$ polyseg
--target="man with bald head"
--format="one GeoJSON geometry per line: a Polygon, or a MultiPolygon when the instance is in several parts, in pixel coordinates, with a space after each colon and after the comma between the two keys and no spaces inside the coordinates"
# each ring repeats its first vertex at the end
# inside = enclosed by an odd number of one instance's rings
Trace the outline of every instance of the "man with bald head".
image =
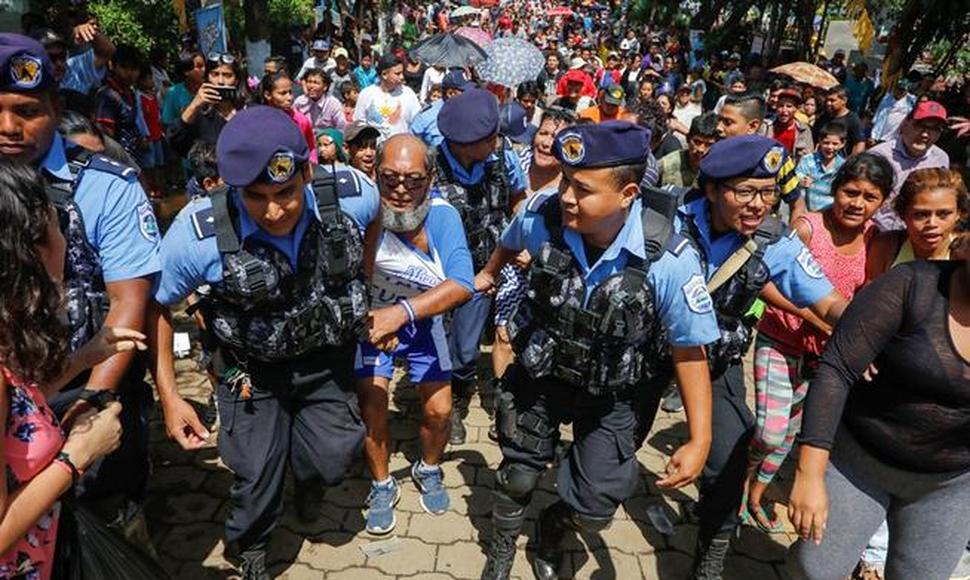
{"type": "Polygon", "coordinates": [[[395,526],[394,507],[400,497],[400,486],[389,473],[388,389],[396,357],[407,362],[410,383],[419,389],[424,417],[420,428],[421,459],[412,466],[411,477],[421,493],[420,502],[424,510],[435,515],[445,513],[450,505],[439,464],[448,440],[452,404],[451,381],[451,360],[442,315],[472,298],[474,270],[459,212],[431,187],[435,165],[435,151],[411,134],[393,135],[377,147],[376,174],[381,200],[381,226],[371,280],[372,310],[370,314],[369,341],[359,345],[355,365],[362,416],[367,430],[365,445],[367,461],[373,477],[366,520],[366,531],[376,535],[388,534],[395,526]]]}

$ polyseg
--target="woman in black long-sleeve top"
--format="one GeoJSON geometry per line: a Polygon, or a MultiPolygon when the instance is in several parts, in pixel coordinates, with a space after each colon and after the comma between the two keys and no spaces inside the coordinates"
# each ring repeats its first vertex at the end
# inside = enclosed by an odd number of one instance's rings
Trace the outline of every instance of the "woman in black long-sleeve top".
{"type": "Polygon", "coordinates": [[[871,535],[885,518],[889,521],[890,541],[886,579],[946,579],[959,560],[970,533],[970,263],[917,261],[895,267],[857,295],[834,331],[806,399],[798,469],[789,504],[789,516],[801,538],[791,549],[788,567],[796,578],[835,580],[848,576],[871,535]],[[872,363],[878,370],[871,383],[861,380],[865,369],[872,363]]]}

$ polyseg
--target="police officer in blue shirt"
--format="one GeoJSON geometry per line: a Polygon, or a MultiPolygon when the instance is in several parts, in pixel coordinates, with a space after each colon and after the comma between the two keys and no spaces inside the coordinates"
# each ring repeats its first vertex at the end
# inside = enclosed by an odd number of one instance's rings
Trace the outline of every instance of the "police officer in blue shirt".
{"type": "Polygon", "coordinates": [[[411,122],[410,131],[430,147],[437,147],[445,140],[438,128],[438,116],[445,102],[455,96],[460,94],[472,84],[465,77],[462,70],[453,70],[446,73],[441,84],[444,98],[426,104],[411,122]]]}
{"type": "Polygon", "coordinates": [[[691,239],[699,250],[720,328],[720,340],[708,349],[713,391],[713,444],[701,479],[700,526],[694,577],[700,580],[720,579],[730,537],[737,524],[747,463],[747,449],[755,421],[746,402],[742,357],[750,345],[753,325],[758,321],[751,308],[769,282],[796,308],[808,308],[828,323],[835,324],[846,304],[797,235],[769,213],[780,196],[776,175],[785,161],[784,148],[773,139],[751,135],[727,138],[714,145],[700,163],[699,189],[688,195],[696,198],[680,208],[677,217],[679,232],[691,239]]]}
{"type": "MultiPolygon", "coordinates": [[[[102,327],[142,329],[153,277],[160,269],[157,253],[159,233],[152,206],[139,184],[135,170],[88,151],[58,135],[55,104],[57,88],[52,65],[43,47],[32,39],[16,34],[0,33],[0,155],[36,166],[47,180],[48,193],[59,213],[68,247],[65,268],[65,299],[72,336],[72,350],[77,350],[96,336],[102,327]]],[[[47,401],[67,426],[80,413],[118,398],[123,406],[121,420],[124,431],[121,448],[87,473],[78,488],[81,498],[97,500],[103,515],[112,520],[122,511],[126,525],[134,522],[132,515],[140,516],[140,510],[130,508],[142,498],[148,474],[147,414],[152,404],[151,391],[143,381],[145,366],[132,352],[117,354],[77,377],[47,401]]]]}
{"type": "Polygon", "coordinates": [[[687,240],[675,234],[670,216],[643,205],[639,186],[649,150],[649,131],[623,121],[567,128],[558,134],[552,150],[564,167],[560,190],[536,194],[505,231],[497,249],[475,281],[479,291],[491,288],[501,267],[525,249],[534,257],[528,269],[528,296],[517,308],[507,326],[517,361],[507,370],[495,413],[503,459],[497,473],[493,501],[493,534],[483,579],[508,579],[515,552],[515,545],[531,496],[546,465],[553,461],[561,423],[572,422],[576,439],[560,466],[557,488],[561,499],[541,513],[537,527],[537,547],[533,570],[539,579],[557,578],[563,538],[569,530],[598,531],[608,526],[619,504],[633,493],[637,482],[636,440],[640,422],[639,392],[656,372],[666,350],[663,337],[668,336],[688,412],[690,440],[675,453],[658,485],[669,488],[685,486],[699,476],[710,446],[710,384],[703,346],[718,339],[716,322],[697,254],[687,240]]]}
{"type": "Polygon", "coordinates": [[[243,578],[265,579],[265,545],[282,511],[282,488],[288,463],[297,485],[296,502],[298,517],[309,522],[318,515],[323,485],[338,484],[361,449],[365,429],[360,419],[353,371],[354,353],[369,307],[362,269],[363,249],[361,232],[377,219],[380,201],[374,184],[355,170],[311,168],[307,143],[292,120],[280,110],[256,105],[236,114],[223,130],[216,146],[219,173],[227,186],[189,204],[178,215],[161,244],[162,275],[154,297],[159,306],[152,338],[157,350],[156,379],[168,433],[187,449],[200,447],[208,435],[192,408],[177,395],[171,347],[171,325],[168,310],[204,283],[211,289],[200,302],[205,325],[219,349],[213,365],[219,378],[217,393],[220,423],[219,452],[235,476],[226,528],[227,543],[241,555],[243,578]]]}
{"type": "MultiPolygon", "coordinates": [[[[509,219],[514,203],[524,196],[527,185],[518,157],[499,135],[500,118],[497,98],[490,92],[476,88],[470,88],[444,103],[438,116],[438,127],[444,138],[438,149],[435,186],[461,215],[476,272],[485,265],[509,219]]],[[[450,444],[464,444],[466,434],[462,419],[467,412],[470,389],[476,379],[480,339],[489,315],[492,301],[489,295],[478,293],[471,300],[453,311],[449,339],[453,370],[452,380],[453,402],[450,444]]]]}

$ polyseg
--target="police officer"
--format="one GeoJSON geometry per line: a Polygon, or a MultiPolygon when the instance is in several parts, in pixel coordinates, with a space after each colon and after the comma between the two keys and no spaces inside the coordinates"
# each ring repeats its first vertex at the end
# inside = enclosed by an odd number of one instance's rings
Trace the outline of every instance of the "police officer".
{"type": "MultiPolygon", "coordinates": [[[[0,34],[0,155],[34,165],[45,176],[49,196],[59,212],[68,246],[65,268],[65,298],[72,335],[72,350],[76,350],[96,336],[103,326],[141,330],[154,276],[159,270],[157,251],[159,234],[152,206],[138,182],[136,170],[88,151],[64,139],[56,130],[58,123],[54,104],[58,87],[53,76],[53,66],[41,44],[18,34],[0,34]]],[[[143,494],[148,474],[147,414],[153,404],[149,387],[143,381],[145,365],[130,352],[117,354],[80,375],[47,400],[64,424],[70,424],[79,413],[118,398],[123,406],[121,420],[124,431],[121,447],[85,475],[77,492],[111,522],[121,514],[128,533],[138,532],[138,541],[150,544],[138,504],[143,494]]]]}
{"type": "Polygon", "coordinates": [[[717,339],[716,323],[697,254],[686,239],[674,234],[670,216],[643,205],[639,186],[649,150],[649,131],[623,121],[567,128],[557,135],[552,151],[564,166],[560,190],[537,193],[505,231],[496,251],[476,280],[477,289],[490,289],[501,266],[526,249],[533,257],[528,272],[528,293],[507,324],[517,361],[508,369],[495,411],[503,460],[498,470],[493,498],[493,535],[482,579],[508,579],[524,515],[542,471],[553,459],[561,423],[572,422],[576,439],[560,465],[557,487],[560,499],[541,513],[537,527],[537,549],[532,571],[541,579],[556,578],[564,536],[570,530],[597,531],[607,528],[619,504],[631,495],[637,484],[636,438],[639,426],[638,392],[657,370],[665,335],[669,338],[689,417],[690,440],[674,454],[658,486],[682,487],[699,476],[710,445],[710,384],[703,346],[717,339]]]}
{"type": "MultiPolygon", "coordinates": [[[[198,287],[208,283],[210,290],[200,303],[206,327],[219,347],[213,363],[220,382],[217,391],[220,425],[219,452],[236,477],[230,492],[231,506],[226,525],[227,543],[241,555],[244,579],[265,579],[265,545],[282,511],[282,489],[287,463],[294,472],[297,514],[305,522],[317,517],[323,486],[338,483],[361,448],[365,429],[360,419],[353,370],[356,341],[369,306],[362,275],[362,230],[374,222],[380,207],[375,185],[355,170],[311,168],[307,143],[285,112],[256,105],[236,114],[221,133],[216,149],[219,173],[227,186],[189,204],[176,218],[161,245],[162,274],[154,299],[162,306],[173,306],[198,287]]],[[[171,348],[171,327],[167,310],[160,309],[154,336],[157,352],[156,377],[167,430],[184,448],[198,448],[208,436],[191,407],[177,395],[171,348]]]]}
{"type": "Polygon", "coordinates": [[[442,107],[447,100],[461,93],[470,86],[462,70],[453,70],[446,73],[442,81],[443,98],[429,103],[423,107],[411,122],[410,131],[430,147],[438,147],[444,139],[438,128],[438,116],[442,107]]]}
{"type": "MultiPolygon", "coordinates": [[[[486,263],[508,221],[514,202],[524,196],[527,185],[518,158],[499,136],[499,109],[496,97],[490,92],[475,88],[470,88],[445,102],[438,116],[438,127],[445,140],[438,146],[438,168],[435,185],[446,199],[458,210],[465,228],[468,244],[476,271],[480,270],[486,263]]],[[[476,381],[480,337],[488,318],[492,301],[489,295],[478,293],[470,301],[453,311],[449,336],[449,345],[453,363],[452,386],[454,401],[451,422],[450,443],[464,444],[466,433],[461,419],[467,412],[470,386],[476,381]]]]}
{"type": "Polygon", "coordinates": [[[769,213],[780,196],[777,174],[785,160],[784,149],[778,142],[762,136],[751,135],[727,138],[715,144],[700,163],[699,188],[688,196],[697,198],[678,209],[678,231],[692,240],[700,253],[722,338],[708,349],[713,391],[713,444],[701,478],[700,525],[694,575],[698,580],[720,579],[731,533],[737,525],[746,468],[747,448],[755,422],[746,402],[742,357],[749,347],[757,317],[749,311],[769,281],[783,296],[798,308],[809,308],[820,318],[833,325],[845,307],[845,301],[831,285],[810,252],[795,234],[769,213]]]}

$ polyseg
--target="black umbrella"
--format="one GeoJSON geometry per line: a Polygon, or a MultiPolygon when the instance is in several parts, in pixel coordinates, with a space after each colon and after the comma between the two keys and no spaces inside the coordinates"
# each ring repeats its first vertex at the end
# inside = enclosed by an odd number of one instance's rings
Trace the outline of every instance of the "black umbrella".
{"type": "Polygon", "coordinates": [[[419,42],[410,51],[410,57],[429,66],[439,65],[448,68],[460,68],[474,65],[485,60],[487,56],[483,49],[474,42],[464,37],[451,34],[437,34],[419,42]]]}

